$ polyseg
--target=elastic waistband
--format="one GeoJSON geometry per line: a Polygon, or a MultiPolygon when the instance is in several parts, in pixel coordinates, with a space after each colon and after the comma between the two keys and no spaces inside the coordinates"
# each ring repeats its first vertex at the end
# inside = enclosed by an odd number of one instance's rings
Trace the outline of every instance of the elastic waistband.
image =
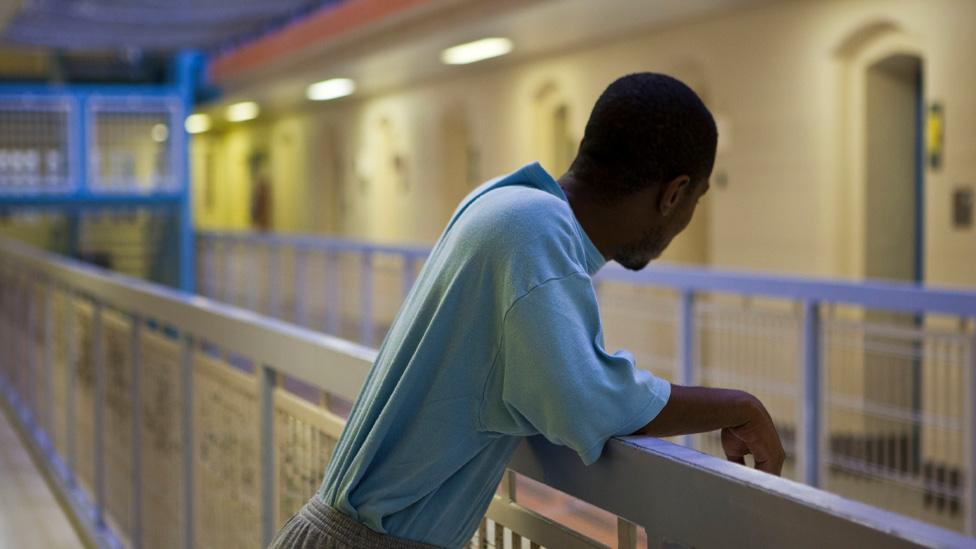
{"type": "Polygon", "coordinates": [[[439,549],[435,546],[414,541],[399,538],[379,533],[362,524],[330,506],[317,495],[311,498],[300,511],[301,515],[324,534],[335,539],[341,543],[354,547],[364,549],[439,549]]]}

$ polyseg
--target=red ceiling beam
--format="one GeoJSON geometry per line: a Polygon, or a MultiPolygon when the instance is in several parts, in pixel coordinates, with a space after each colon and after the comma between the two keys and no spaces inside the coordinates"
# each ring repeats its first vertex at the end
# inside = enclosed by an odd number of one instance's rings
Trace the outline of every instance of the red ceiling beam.
{"type": "Polygon", "coordinates": [[[428,3],[433,0],[348,0],[333,8],[324,9],[269,35],[246,44],[239,48],[216,57],[210,67],[210,77],[216,82],[236,77],[286,56],[295,54],[304,50],[321,46],[340,37],[401,12],[428,3]]]}

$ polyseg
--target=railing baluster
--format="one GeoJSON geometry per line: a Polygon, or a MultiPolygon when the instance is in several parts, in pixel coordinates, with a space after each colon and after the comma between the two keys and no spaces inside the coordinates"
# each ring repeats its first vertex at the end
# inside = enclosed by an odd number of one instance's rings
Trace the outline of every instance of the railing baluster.
{"type": "Polygon", "coordinates": [[[204,235],[199,237],[198,241],[203,251],[203,256],[204,279],[201,284],[203,294],[208,297],[216,298],[216,246],[212,237],[208,235],[204,235]]]}
{"type": "Polygon", "coordinates": [[[295,251],[295,287],[293,290],[293,298],[295,310],[295,322],[302,326],[307,326],[308,322],[307,309],[305,301],[306,283],[306,277],[307,249],[299,247],[295,251]]]}
{"type": "Polygon", "coordinates": [[[281,246],[275,241],[270,241],[267,250],[267,254],[269,265],[268,291],[269,311],[269,315],[274,318],[281,318],[280,299],[281,294],[280,290],[281,246]]]}
{"type": "Polygon", "coordinates": [[[803,310],[800,367],[800,378],[802,382],[802,396],[800,400],[798,414],[797,461],[800,480],[811,486],[819,486],[821,481],[820,465],[821,461],[822,415],[821,321],[819,303],[815,301],[804,301],[803,310]]]}
{"type": "Polygon", "coordinates": [[[964,367],[964,379],[966,383],[965,397],[965,410],[966,418],[962,423],[966,427],[965,444],[966,471],[964,472],[966,481],[965,522],[965,532],[970,536],[976,536],[976,318],[973,318],[973,332],[969,338],[969,347],[968,360],[964,367]]]}
{"type": "Polygon", "coordinates": [[[227,303],[234,304],[236,300],[236,290],[234,287],[234,250],[235,246],[233,241],[229,239],[225,239],[223,248],[224,254],[224,271],[223,275],[224,279],[223,288],[223,301],[227,303]]]}
{"type": "Polygon", "coordinates": [[[32,421],[36,423],[38,419],[38,392],[37,363],[35,337],[35,324],[36,314],[34,298],[35,284],[28,278],[22,291],[22,299],[25,306],[26,318],[24,324],[25,335],[24,344],[25,353],[23,366],[26,373],[26,385],[27,393],[24,400],[31,413],[32,421]]]}
{"type": "Polygon", "coordinates": [[[75,483],[75,468],[77,464],[76,445],[76,436],[75,391],[77,372],[77,345],[75,303],[75,297],[70,288],[65,287],[64,291],[65,299],[65,313],[64,317],[65,343],[66,395],[65,416],[66,436],[67,442],[66,461],[69,478],[69,485],[73,487],[75,483]]]}
{"type": "Polygon", "coordinates": [[[134,549],[139,549],[142,545],[142,483],[141,424],[141,335],[142,321],[139,316],[132,316],[130,320],[130,355],[131,383],[130,390],[132,398],[131,419],[131,478],[132,490],[131,495],[132,515],[131,542],[134,549]]]}
{"type": "Polygon", "coordinates": [[[106,391],[105,386],[105,361],[103,337],[104,333],[103,320],[103,305],[94,300],[92,318],[92,357],[95,375],[95,408],[94,412],[95,434],[94,448],[95,482],[96,524],[100,527],[104,527],[105,497],[105,486],[104,469],[105,447],[104,424],[106,391]]]}
{"type": "Polygon", "coordinates": [[[338,253],[332,250],[327,250],[325,254],[325,332],[334,335],[339,335],[339,322],[341,307],[339,300],[339,280],[338,253]]]}
{"type": "Polygon", "coordinates": [[[360,295],[360,343],[369,346],[373,345],[374,335],[373,304],[374,276],[372,257],[372,252],[368,251],[362,251],[360,275],[361,280],[360,295]]]}
{"type": "Polygon", "coordinates": [[[195,452],[194,443],[193,410],[193,363],[194,341],[193,337],[183,332],[180,337],[181,346],[180,361],[180,371],[182,402],[181,430],[183,447],[182,451],[183,485],[183,544],[186,549],[191,549],[194,545],[194,456],[195,452]]]}
{"type": "Polygon", "coordinates": [[[245,255],[245,269],[246,277],[244,281],[244,288],[246,293],[245,298],[246,307],[252,311],[258,312],[258,285],[259,273],[263,272],[258,263],[258,255],[259,249],[257,243],[251,243],[243,247],[245,255]]]}
{"type": "MultiPolygon", "coordinates": [[[[678,379],[681,385],[691,386],[697,384],[696,363],[695,364],[696,333],[695,318],[694,314],[695,294],[689,290],[683,290],[680,294],[677,338],[678,364],[680,368],[678,379]]],[[[695,448],[696,444],[694,435],[684,435],[681,443],[690,448],[695,448]]]]}
{"type": "Polygon", "coordinates": [[[54,340],[53,297],[54,283],[46,278],[44,286],[44,366],[46,380],[45,403],[46,410],[45,414],[48,439],[53,442],[54,438],[54,404],[55,396],[53,388],[54,380],[54,340]]]}
{"type": "Polygon", "coordinates": [[[274,389],[277,382],[277,375],[274,369],[267,365],[261,365],[258,371],[260,416],[259,425],[260,432],[259,439],[261,449],[260,464],[260,471],[261,481],[260,485],[261,503],[260,515],[261,527],[261,544],[264,548],[269,545],[275,532],[276,507],[277,501],[275,479],[275,466],[274,457],[276,443],[274,429],[274,389]]]}

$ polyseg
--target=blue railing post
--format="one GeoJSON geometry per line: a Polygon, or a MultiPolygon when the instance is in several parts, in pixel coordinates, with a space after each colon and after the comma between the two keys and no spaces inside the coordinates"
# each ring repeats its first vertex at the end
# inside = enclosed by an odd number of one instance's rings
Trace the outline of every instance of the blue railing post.
{"type": "Polygon", "coordinates": [[[803,302],[801,353],[800,359],[802,396],[798,412],[798,431],[796,451],[799,477],[802,482],[811,486],[821,486],[821,458],[823,411],[822,407],[823,389],[821,350],[821,319],[819,302],[809,300],[803,302]]]}
{"type": "Polygon", "coordinates": [[[277,498],[275,496],[275,465],[274,458],[275,450],[274,415],[274,390],[277,380],[277,373],[267,365],[261,365],[258,372],[259,379],[260,433],[259,440],[261,449],[260,462],[260,498],[261,546],[266,547],[271,543],[275,530],[277,498]]]}
{"type": "Polygon", "coordinates": [[[182,450],[183,490],[183,545],[185,549],[192,549],[194,545],[194,461],[193,392],[193,364],[194,340],[189,334],[183,333],[180,338],[181,345],[180,362],[180,372],[182,401],[181,430],[183,446],[182,450]]]}
{"type": "Polygon", "coordinates": [[[198,52],[182,51],[175,58],[175,83],[180,99],[176,122],[177,128],[172,128],[171,135],[178,136],[176,151],[180,161],[178,177],[182,180],[182,191],[180,197],[179,232],[178,242],[179,252],[179,276],[178,285],[183,291],[194,292],[195,270],[194,266],[195,254],[191,200],[192,194],[189,161],[189,135],[184,128],[184,121],[192,111],[197,83],[197,76],[202,57],[198,52]]]}
{"type": "Polygon", "coordinates": [[[372,260],[373,253],[369,251],[363,251],[361,258],[361,268],[360,307],[360,343],[369,346],[373,346],[374,334],[373,307],[374,276],[372,260]]]}
{"type": "MultiPolygon", "coordinates": [[[[696,339],[695,341],[696,331],[694,311],[695,295],[691,290],[682,290],[680,294],[678,327],[677,332],[677,345],[679,372],[679,384],[687,386],[698,384],[695,359],[696,339]]],[[[696,444],[694,435],[683,435],[682,441],[684,445],[690,448],[695,448],[696,444]]]]}
{"type": "Polygon", "coordinates": [[[142,545],[142,486],[141,423],[141,335],[142,320],[139,316],[131,316],[130,321],[130,361],[131,383],[130,389],[132,401],[131,414],[131,474],[130,481],[132,485],[131,497],[132,513],[131,542],[133,549],[139,549],[142,545]]]}

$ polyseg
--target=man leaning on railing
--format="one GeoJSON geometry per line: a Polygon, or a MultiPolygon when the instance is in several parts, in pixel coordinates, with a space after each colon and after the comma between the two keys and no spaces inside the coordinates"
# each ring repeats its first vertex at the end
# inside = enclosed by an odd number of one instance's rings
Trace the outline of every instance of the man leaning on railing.
{"type": "Polygon", "coordinates": [[[604,348],[599,312],[591,277],[611,258],[632,271],[644,268],[689,224],[698,201],[708,190],[718,136],[712,115],[691,88],[663,74],[641,73],[621,77],[606,89],[593,107],[578,154],[568,172],[556,181],[536,162],[482,185],[462,201],[440,238],[389,331],[334,451],[320,491],[280,530],[271,547],[334,548],[461,547],[471,539],[521,438],[539,433],[555,443],[572,447],[587,465],[598,459],[609,437],[634,434],[669,436],[719,430],[727,458],[740,463],[751,453],[758,469],[779,475],[785,455],[771,418],[757,398],[741,391],[673,385],[635,366],[633,357],[622,350],[611,355],[604,348]]]}

